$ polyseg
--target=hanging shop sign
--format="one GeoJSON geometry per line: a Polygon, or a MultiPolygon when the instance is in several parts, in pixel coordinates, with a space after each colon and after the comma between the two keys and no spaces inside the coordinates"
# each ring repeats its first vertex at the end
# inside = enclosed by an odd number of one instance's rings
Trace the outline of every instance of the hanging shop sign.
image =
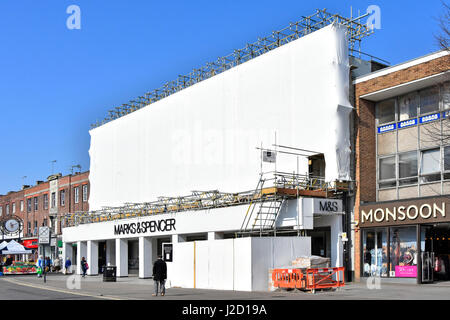
{"type": "Polygon", "coordinates": [[[367,205],[361,205],[360,214],[360,226],[363,227],[388,225],[407,224],[415,224],[435,222],[442,222],[450,220],[449,211],[450,205],[445,198],[439,198],[435,199],[419,199],[415,201],[396,202],[367,205]]]}
{"type": "Polygon", "coordinates": [[[159,232],[165,232],[176,231],[175,225],[176,223],[176,219],[167,219],[148,221],[128,223],[119,224],[114,226],[114,235],[119,235],[140,234],[159,232]]]}

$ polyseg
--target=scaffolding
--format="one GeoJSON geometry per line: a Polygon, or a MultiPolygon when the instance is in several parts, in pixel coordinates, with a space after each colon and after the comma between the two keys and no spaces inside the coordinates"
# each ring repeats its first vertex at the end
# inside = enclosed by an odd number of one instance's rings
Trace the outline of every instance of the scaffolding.
{"type": "MultiPolygon", "coordinates": [[[[235,50],[234,52],[224,57],[220,57],[215,61],[207,63],[202,68],[194,69],[187,75],[179,75],[177,79],[166,83],[161,87],[138,97],[138,98],[113,109],[108,111],[109,115],[101,121],[91,124],[91,129],[96,128],[121,117],[136,111],[181,90],[221,73],[252,59],[288,43],[334,23],[337,23],[347,28],[350,53],[355,52],[361,54],[361,43],[362,39],[372,34],[374,30],[360,20],[368,16],[368,13],[357,17],[346,18],[339,15],[327,12],[326,9],[317,9],[315,13],[309,16],[304,17],[300,20],[294,23],[290,23],[288,27],[274,32],[270,35],[266,37],[260,38],[254,43],[247,44],[244,48],[235,50]]],[[[372,58],[376,58],[369,55],[372,58]]]]}
{"type": "MultiPolygon", "coordinates": [[[[176,197],[159,197],[157,201],[140,203],[126,203],[122,206],[116,207],[104,207],[100,210],[85,212],[78,212],[67,214],[63,217],[63,227],[73,227],[84,224],[96,223],[162,214],[195,211],[242,205],[249,205],[249,208],[257,204],[263,206],[270,201],[278,202],[289,199],[293,199],[303,196],[337,198],[343,192],[348,190],[348,184],[337,182],[327,182],[322,178],[292,173],[274,172],[262,173],[257,188],[254,190],[235,193],[227,193],[216,190],[204,191],[192,191],[191,195],[176,197]]],[[[255,219],[261,223],[253,226],[252,230],[273,227],[273,221],[261,215],[255,219]]],[[[241,229],[244,233],[248,228],[244,222],[241,229]]],[[[265,211],[261,211],[257,214],[264,214],[265,211]]],[[[281,206],[276,211],[277,215],[281,206]]]]}

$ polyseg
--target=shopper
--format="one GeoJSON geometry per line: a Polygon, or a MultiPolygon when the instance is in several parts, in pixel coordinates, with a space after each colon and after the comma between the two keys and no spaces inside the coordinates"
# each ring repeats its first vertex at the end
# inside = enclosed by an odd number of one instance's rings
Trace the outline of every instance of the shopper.
{"type": "Polygon", "coordinates": [[[68,258],[70,257],[67,257],[65,263],[65,273],[66,275],[71,273],[71,270],[70,269],[72,264],[70,259],[68,258]]]}
{"type": "Polygon", "coordinates": [[[162,260],[162,256],[158,254],[158,260],[154,262],[153,271],[153,277],[155,289],[155,293],[151,295],[153,296],[157,296],[159,291],[161,293],[161,297],[165,295],[165,281],[167,278],[167,267],[166,262],[162,260]]]}
{"type": "Polygon", "coordinates": [[[36,264],[38,270],[37,271],[37,275],[39,278],[43,276],[42,275],[44,265],[44,261],[43,256],[39,256],[39,258],[36,264]]]}
{"type": "Polygon", "coordinates": [[[85,277],[86,275],[86,273],[89,267],[87,262],[85,258],[86,257],[82,257],[81,264],[82,273],[82,277],[85,277]]]}
{"type": "Polygon", "coordinates": [[[61,269],[61,262],[59,256],[57,256],[54,261],[53,264],[53,269],[55,272],[59,272],[61,269]]]}

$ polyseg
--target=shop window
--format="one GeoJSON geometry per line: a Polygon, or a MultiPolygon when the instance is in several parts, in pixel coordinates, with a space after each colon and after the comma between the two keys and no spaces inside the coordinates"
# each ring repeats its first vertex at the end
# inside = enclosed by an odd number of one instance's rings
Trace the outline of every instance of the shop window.
{"type": "Polygon", "coordinates": [[[378,276],[387,277],[388,275],[387,235],[386,229],[377,229],[373,230],[368,230],[364,231],[363,238],[363,274],[365,277],[372,276],[378,276]]]}
{"type": "Polygon", "coordinates": [[[378,124],[382,124],[391,122],[395,121],[395,99],[389,99],[378,103],[376,107],[377,113],[378,124]]]}
{"type": "Polygon", "coordinates": [[[415,92],[400,97],[399,100],[399,121],[405,120],[416,117],[417,115],[417,109],[419,105],[419,98],[418,94],[415,92]]]}
{"type": "Polygon", "coordinates": [[[418,168],[417,163],[417,151],[412,151],[414,152],[410,152],[399,154],[399,184],[400,186],[404,185],[408,185],[417,183],[418,168]]]}
{"type": "Polygon", "coordinates": [[[421,164],[420,168],[421,182],[424,183],[428,182],[437,181],[441,179],[440,168],[440,148],[428,150],[421,152],[421,164]]]}
{"type": "Polygon", "coordinates": [[[396,184],[395,180],[396,178],[395,160],[395,156],[379,159],[379,178],[380,188],[384,187],[395,186],[396,184]]]}
{"type": "Polygon", "coordinates": [[[390,227],[390,268],[391,276],[398,277],[408,277],[412,278],[417,277],[417,250],[416,227],[390,227]]]}
{"type": "Polygon", "coordinates": [[[420,91],[420,114],[424,114],[432,112],[435,112],[439,110],[439,88],[437,87],[433,87],[428,89],[420,91]]]}

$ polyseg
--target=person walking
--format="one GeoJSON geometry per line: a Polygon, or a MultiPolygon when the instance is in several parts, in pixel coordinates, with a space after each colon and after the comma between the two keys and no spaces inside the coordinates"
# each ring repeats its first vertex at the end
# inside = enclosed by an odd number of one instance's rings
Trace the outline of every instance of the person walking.
{"type": "Polygon", "coordinates": [[[69,257],[67,257],[65,263],[65,272],[66,276],[69,272],[69,274],[71,273],[70,270],[72,264],[71,263],[71,259],[70,261],[69,257]]]}
{"type": "Polygon", "coordinates": [[[42,274],[44,265],[43,256],[39,256],[39,258],[36,264],[37,270],[37,277],[42,277],[42,274]]]}
{"type": "Polygon", "coordinates": [[[86,257],[82,257],[81,264],[82,273],[82,277],[85,277],[86,275],[86,271],[87,271],[89,267],[87,262],[85,258],[86,257]]]}
{"type": "Polygon", "coordinates": [[[159,291],[161,293],[161,297],[165,295],[165,281],[167,278],[167,267],[166,262],[162,260],[162,256],[158,254],[158,258],[155,262],[153,268],[153,277],[155,289],[155,293],[151,295],[153,296],[157,296],[159,291]]]}

